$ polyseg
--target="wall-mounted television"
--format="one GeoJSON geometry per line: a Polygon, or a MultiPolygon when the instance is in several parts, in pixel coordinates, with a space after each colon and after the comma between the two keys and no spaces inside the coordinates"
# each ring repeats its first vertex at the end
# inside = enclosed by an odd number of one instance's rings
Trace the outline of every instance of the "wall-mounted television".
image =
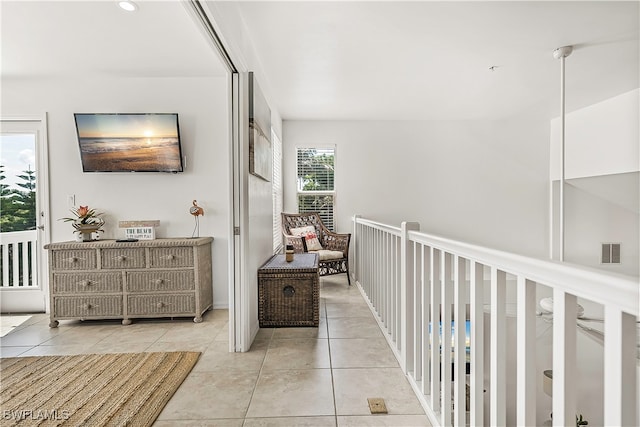
{"type": "Polygon", "coordinates": [[[174,113],[74,113],[83,172],[183,172],[182,152],[178,120],[178,114],[174,113]]]}

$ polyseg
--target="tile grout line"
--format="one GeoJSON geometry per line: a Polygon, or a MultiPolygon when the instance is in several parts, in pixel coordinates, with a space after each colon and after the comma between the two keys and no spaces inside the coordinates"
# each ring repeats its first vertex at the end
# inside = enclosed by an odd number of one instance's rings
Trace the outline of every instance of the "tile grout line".
{"type": "MultiPolygon", "coordinates": [[[[246,423],[249,408],[250,408],[257,386],[259,380],[263,371],[264,366],[266,359],[274,334],[272,333],[267,341],[268,341],[265,351],[264,357],[261,364],[259,371],[253,386],[246,410],[245,411],[242,420],[243,427],[246,423]]],[[[252,344],[255,343],[255,337],[252,344]]],[[[250,352],[250,347],[249,350],[250,352]]]]}
{"type": "Polygon", "coordinates": [[[338,427],[337,415],[337,411],[336,396],[335,387],[334,372],[332,356],[331,349],[331,339],[329,335],[329,320],[327,310],[327,304],[325,300],[324,309],[325,319],[325,323],[327,338],[327,343],[329,355],[329,364],[331,375],[332,393],[334,409],[334,418],[335,426],[338,427]]]}

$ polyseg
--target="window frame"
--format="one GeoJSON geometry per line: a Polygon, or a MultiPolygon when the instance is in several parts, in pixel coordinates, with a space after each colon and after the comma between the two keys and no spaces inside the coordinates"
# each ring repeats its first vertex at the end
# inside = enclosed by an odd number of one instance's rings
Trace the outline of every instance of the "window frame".
{"type": "Polygon", "coordinates": [[[298,213],[300,213],[300,205],[299,200],[301,195],[306,196],[322,196],[329,195],[333,197],[332,208],[332,224],[326,224],[328,229],[335,232],[336,228],[337,184],[336,178],[338,169],[337,148],[335,144],[323,144],[317,145],[313,145],[300,145],[295,147],[295,164],[296,206],[298,213]],[[298,186],[299,168],[299,150],[308,150],[310,149],[321,150],[333,150],[333,190],[300,190],[298,186]]]}

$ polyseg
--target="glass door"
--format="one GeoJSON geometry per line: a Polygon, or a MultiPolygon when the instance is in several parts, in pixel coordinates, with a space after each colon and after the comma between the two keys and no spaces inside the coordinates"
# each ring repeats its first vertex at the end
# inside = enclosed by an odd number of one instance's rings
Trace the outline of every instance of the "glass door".
{"type": "Polygon", "coordinates": [[[43,312],[46,308],[46,292],[41,283],[45,221],[47,216],[41,192],[45,182],[39,182],[47,176],[40,172],[40,156],[44,143],[43,121],[39,120],[2,120],[0,136],[0,293],[0,311],[4,313],[9,312],[43,312]]]}

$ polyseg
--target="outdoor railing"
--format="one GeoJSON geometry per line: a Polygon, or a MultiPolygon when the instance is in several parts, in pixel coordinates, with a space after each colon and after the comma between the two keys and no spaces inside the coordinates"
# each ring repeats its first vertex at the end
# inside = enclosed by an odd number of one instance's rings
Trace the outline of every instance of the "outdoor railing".
{"type": "Polygon", "coordinates": [[[36,229],[27,231],[9,232],[0,233],[1,250],[0,253],[0,266],[1,270],[0,279],[0,288],[5,289],[19,289],[32,288],[37,286],[37,281],[33,279],[37,277],[36,251],[37,233],[36,229]]]}
{"type": "Polygon", "coordinates": [[[411,385],[434,425],[505,425],[507,410],[507,358],[514,357],[517,365],[515,421],[519,425],[540,425],[543,420],[536,420],[536,284],[551,287],[553,294],[553,372],[552,399],[553,425],[564,426],[576,425],[576,354],[577,298],[589,299],[604,305],[604,425],[638,425],[637,359],[638,279],[499,251],[421,233],[417,223],[403,222],[401,227],[394,227],[354,216],[353,221],[353,239],[352,272],[411,385]],[[506,310],[508,285],[515,287],[517,350],[515,355],[507,354],[506,310]],[[488,390],[488,414],[484,414],[485,357],[489,357],[488,390]],[[488,348],[485,348],[484,311],[490,312],[488,348]],[[452,364],[440,363],[443,357],[449,357],[448,343],[452,335],[452,364]],[[483,290],[486,277],[490,287],[490,297],[486,301],[483,290]],[[465,328],[466,321],[470,322],[469,343],[465,342],[465,328]],[[467,347],[470,359],[467,385],[467,347]],[[467,414],[466,403],[467,392],[470,400],[467,414]]]}

